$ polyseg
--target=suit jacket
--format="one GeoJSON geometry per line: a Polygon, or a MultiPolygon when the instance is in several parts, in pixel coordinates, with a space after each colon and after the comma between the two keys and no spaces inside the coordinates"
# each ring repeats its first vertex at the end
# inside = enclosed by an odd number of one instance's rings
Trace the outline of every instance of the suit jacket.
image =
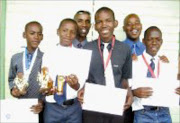
{"type": "MultiPolygon", "coordinates": [[[[39,71],[40,73],[41,68],[43,53],[44,52],[42,52],[38,49],[36,58],[33,66],[32,69],[31,73],[30,73],[28,81],[29,85],[27,89],[27,93],[23,96],[19,97],[22,98],[36,98],[40,97],[39,89],[40,89],[39,83],[37,81],[37,75],[39,71]]],[[[10,90],[14,87],[14,83],[13,82],[18,72],[24,73],[23,68],[23,52],[19,53],[18,53],[12,56],[10,66],[8,81],[9,81],[9,86],[10,90]]]]}
{"type": "MultiPolygon", "coordinates": [[[[121,42],[117,40],[115,40],[115,44],[112,53],[111,60],[113,72],[115,84],[115,87],[121,88],[121,81],[122,79],[126,79],[131,78],[132,74],[132,64],[131,53],[130,49],[128,45],[121,42]]],[[[103,63],[101,57],[98,47],[98,41],[96,40],[91,42],[90,42],[85,45],[84,49],[88,49],[92,50],[92,54],[90,67],[89,74],[87,81],[88,82],[98,84],[105,85],[105,79],[103,63]]]]}

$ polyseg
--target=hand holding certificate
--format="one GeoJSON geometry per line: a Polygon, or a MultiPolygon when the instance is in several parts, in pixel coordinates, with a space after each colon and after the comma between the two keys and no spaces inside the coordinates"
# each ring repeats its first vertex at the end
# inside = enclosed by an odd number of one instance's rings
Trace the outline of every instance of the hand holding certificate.
{"type": "Polygon", "coordinates": [[[167,79],[169,78],[163,79],[147,79],[149,78],[142,80],[142,82],[139,82],[137,79],[137,82],[133,81],[135,82],[134,85],[137,86],[132,88],[151,88],[151,92],[150,95],[146,94],[149,96],[140,97],[140,98],[142,105],[159,106],[169,107],[174,106],[178,106],[179,104],[179,95],[176,94],[175,91],[178,86],[179,86],[179,82],[176,81],[178,80],[167,79]]]}

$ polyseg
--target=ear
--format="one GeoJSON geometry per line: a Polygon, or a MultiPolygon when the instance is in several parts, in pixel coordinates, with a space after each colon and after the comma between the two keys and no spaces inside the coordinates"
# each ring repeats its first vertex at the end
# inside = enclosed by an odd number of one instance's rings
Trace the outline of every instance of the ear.
{"type": "Polygon", "coordinates": [[[115,29],[118,25],[118,22],[119,21],[115,20],[115,29]]]}
{"type": "Polygon", "coordinates": [[[24,31],[23,34],[23,38],[26,38],[26,35],[24,31]]]}

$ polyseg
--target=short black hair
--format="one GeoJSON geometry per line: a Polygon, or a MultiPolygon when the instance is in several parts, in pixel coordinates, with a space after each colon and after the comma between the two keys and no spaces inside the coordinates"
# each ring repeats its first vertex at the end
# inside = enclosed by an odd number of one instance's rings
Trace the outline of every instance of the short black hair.
{"type": "Polygon", "coordinates": [[[133,13],[132,13],[128,15],[127,15],[124,20],[124,26],[126,23],[127,19],[129,19],[129,17],[134,16],[136,16],[139,20],[141,23],[139,16],[137,14],[133,13]]]}
{"type": "Polygon", "coordinates": [[[148,31],[154,29],[158,30],[161,34],[162,36],[162,33],[160,29],[156,26],[151,26],[145,30],[144,34],[144,38],[146,38],[148,31]]]}
{"type": "Polygon", "coordinates": [[[40,26],[41,30],[43,30],[43,28],[41,24],[37,21],[30,21],[32,22],[28,22],[25,26],[25,31],[27,31],[28,27],[32,24],[36,24],[40,26]]]}
{"type": "Polygon", "coordinates": [[[111,9],[107,7],[102,7],[96,11],[95,16],[95,20],[97,15],[97,14],[101,12],[102,11],[106,11],[107,13],[107,11],[111,13],[113,17],[114,21],[115,19],[115,15],[112,9],[111,9]]]}
{"type": "Polygon", "coordinates": [[[59,26],[58,29],[60,29],[60,28],[63,24],[64,23],[68,22],[73,23],[76,27],[76,31],[78,28],[76,21],[70,18],[66,18],[61,21],[59,26]]]}
{"type": "Polygon", "coordinates": [[[90,12],[85,10],[80,10],[77,12],[76,13],[74,16],[74,20],[75,19],[77,15],[83,14],[87,14],[87,15],[91,16],[90,12]]]}

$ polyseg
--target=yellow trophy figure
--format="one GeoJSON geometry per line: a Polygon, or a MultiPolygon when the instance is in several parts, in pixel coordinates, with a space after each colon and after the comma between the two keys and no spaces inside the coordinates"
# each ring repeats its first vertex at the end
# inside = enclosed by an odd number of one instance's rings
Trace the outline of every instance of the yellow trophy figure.
{"type": "Polygon", "coordinates": [[[27,82],[27,78],[24,77],[23,73],[19,73],[21,72],[17,73],[15,80],[14,78],[14,83],[16,86],[21,92],[29,86],[29,83],[27,82]]]}

